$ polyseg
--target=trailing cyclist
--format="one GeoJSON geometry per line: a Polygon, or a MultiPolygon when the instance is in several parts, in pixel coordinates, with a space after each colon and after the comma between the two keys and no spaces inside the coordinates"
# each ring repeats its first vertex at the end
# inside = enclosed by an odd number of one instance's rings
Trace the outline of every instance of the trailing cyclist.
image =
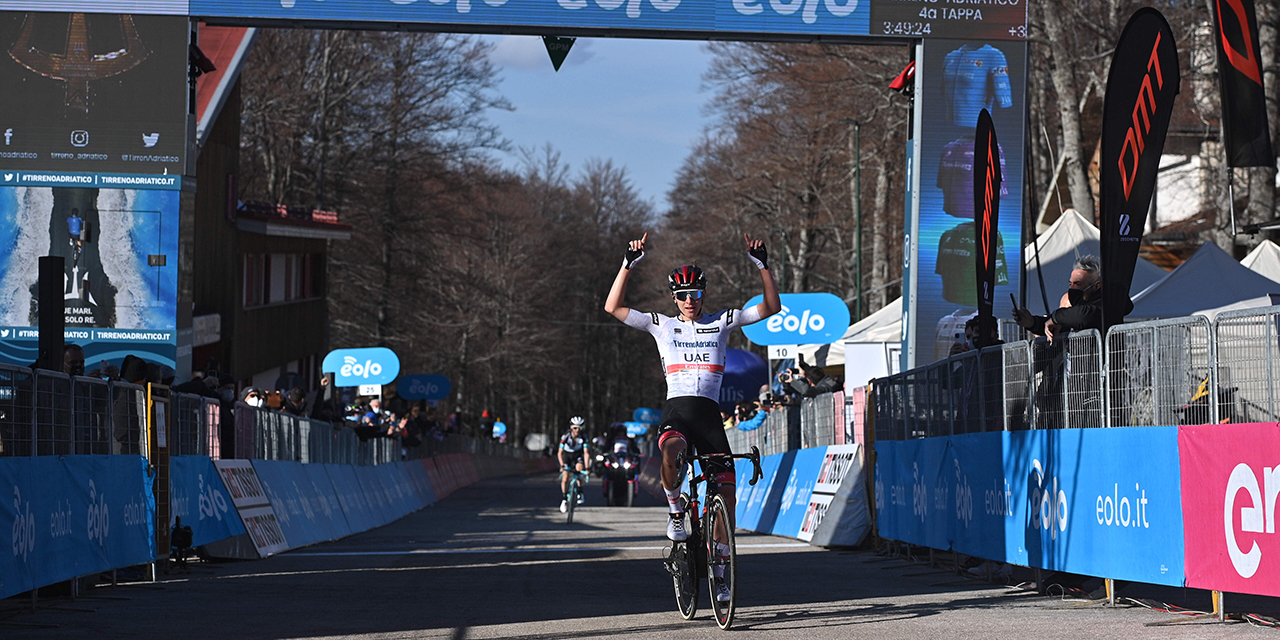
{"type": "MultiPolygon", "coordinates": [[[[688,539],[680,497],[683,469],[677,467],[677,457],[691,445],[699,453],[732,453],[721,422],[718,403],[729,333],[736,328],[752,324],[777,313],[782,307],[776,285],[768,268],[767,252],[763,242],[744,236],[749,257],[761,274],[764,302],[750,307],[703,314],[703,304],[707,286],[704,271],[693,265],[678,266],[668,277],[669,289],[678,314],[674,317],[653,312],[643,313],[624,306],[626,288],[631,270],[645,255],[646,234],[639,240],[631,241],[605,305],[605,311],[629,326],[650,333],[658,346],[667,385],[667,399],[659,425],[659,445],[663,458],[660,476],[669,505],[667,537],[676,543],[688,539]]],[[[735,474],[730,460],[714,473],[730,515],[734,512],[735,474]]],[[[730,600],[729,588],[720,579],[715,596],[721,603],[730,600]]],[[[726,533],[716,530],[717,551],[727,555],[726,533]]]]}
{"type": "MultiPolygon", "coordinates": [[[[585,423],[584,417],[574,416],[570,421],[570,430],[561,437],[557,453],[562,471],[561,485],[563,498],[559,508],[561,513],[566,512],[568,507],[568,486],[570,473],[583,472],[587,450],[587,439],[582,433],[582,427],[585,423]]],[[[577,504],[583,504],[583,495],[580,490],[577,499],[577,504]]]]}

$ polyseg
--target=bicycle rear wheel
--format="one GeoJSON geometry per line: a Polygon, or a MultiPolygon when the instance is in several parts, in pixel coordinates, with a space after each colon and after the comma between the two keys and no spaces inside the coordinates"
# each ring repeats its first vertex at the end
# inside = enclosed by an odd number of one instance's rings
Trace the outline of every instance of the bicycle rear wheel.
{"type": "MultiPolygon", "coordinates": [[[[688,540],[681,542],[672,542],[671,553],[667,564],[672,576],[678,610],[684,620],[692,620],[698,609],[699,590],[697,552],[699,541],[692,533],[688,540]]],[[[682,509],[687,512],[689,501],[687,494],[681,494],[682,509]]]]}
{"type": "Polygon", "coordinates": [[[711,498],[704,527],[709,591],[717,624],[722,629],[728,629],[733,621],[736,606],[736,547],[734,531],[727,504],[722,496],[718,494],[711,498]],[[727,553],[718,549],[715,541],[716,531],[722,527],[726,534],[727,553]],[[718,585],[720,581],[728,588],[730,596],[727,602],[721,602],[718,596],[718,585]],[[719,578],[716,574],[718,568],[721,573],[719,578]]]}

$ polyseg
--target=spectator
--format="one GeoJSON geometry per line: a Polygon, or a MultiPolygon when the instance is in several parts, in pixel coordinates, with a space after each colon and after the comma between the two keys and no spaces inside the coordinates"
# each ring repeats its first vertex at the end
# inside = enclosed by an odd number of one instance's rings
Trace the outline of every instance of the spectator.
{"type": "Polygon", "coordinates": [[[192,394],[210,398],[219,398],[220,394],[218,390],[219,384],[219,379],[216,371],[204,371],[206,372],[196,374],[193,379],[173,387],[173,391],[180,393],[192,394]]]}
{"type": "Polygon", "coordinates": [[[266,408],[265,394],[259,389],[255,387],[247,387],[243,392],[241,396],[241,401],[252,407],[259,408],[266,408]]]}
{"type": "MultiPolygon", "coordinates": [[[[1036,316],[1023,308],[1014,308],[1013,318],[1019,325],[1035,335],[1048,337],[1052,341],[1055,336],[1074,330],[1097,329],[1101,332],[1103,325],[1102,305],[1103,285],[1100,260],[1094,255],[1086,255],[1075,261],[1065,298],[1069,306],[1062,306],[1046,316],[1036,316]]],[[[1123,315],[1130,313],[1134,305],[1127,297],[1123,315]]]]}
{"type": "Polygon", "coordinates": [[[764,390],[759,399],[753,402],[739,405],[737,429],[741,431],[754,431],[764,424],[771,409],[771,394],[764,390]]]}
{"type": "Polygon", "coordinates": [[[324,373],[321,378],[319,388],[307,396],[303,413],[313,419],[331,422],[338,422],[339,416],[337,391],[333,383],[333,373],[324,373]]]}
{"type": "MultiPolygon", "coordinates": [[[[964,328],[963,341],[954,343],[948,355],[951,356],[973,350],[978,349],[980,332],[978,317],[975,316],[966,321],[964,328]]],[[[987,345],[996,345],[1003,344],[1003,341],[999,339],[998,330],[998,324],[993,322],[992,331],[988,337],[987,345]]]]}
{"type": "Polygon", "coordinates": [[[479,421],[480,425],[481,433],[484,436],[491,436],[493,432],[493,427],[496,421],[489,410],[484,410],[479,421]]]}
{"type": "Polygon", "coordinates": [[[806,365],[801,357],[800,364],[804,375],[789,374],[785,381],[802,397],[810,398],[827,393],[831,393],[842,388],[839,380],[833,376],[827,376],[821,367],[806,365]]]}
{"type": "Polygon", "coordinates": [[[68,375],[73,376],[83,376],[85,373],[85,355],[83,349],[79,345],[71,344],[64,345],[62,364],[62,371],[68,375]]]}
{"type": "Polygon", "coordinates": [[[378,428],[383,424],[384,416],[381,407],[381,401],[375,397],[369,401],[367,410],[361,418],[362,425],[378,428]]]}
{"type": "Polygon", "coordinates": [[[292,387],[284,397],[282,410],[287,413],[297,416],[301,416],[305,415],[305,395],[303,391],[300,387],[292,387]]]}
{"type": "Polygon", "coordinates": [[[121,379],[120,374],[120,368],[112,364],[108,361],[102,360],[97,368],[85,374],[89,377],[93,377],[105,379],[111,381],[118,381],[121,379]]]}

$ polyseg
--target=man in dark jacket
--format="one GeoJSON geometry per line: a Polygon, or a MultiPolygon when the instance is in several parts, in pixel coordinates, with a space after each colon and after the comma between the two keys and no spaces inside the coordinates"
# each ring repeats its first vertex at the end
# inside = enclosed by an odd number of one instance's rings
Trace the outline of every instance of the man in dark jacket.
{"type": "Polygon", "coordinates": [[[784,382],[788,382],[792,388],[804,398],[811,398],[826,393],[831,393],[842,388],[838,378],[827,376],[821,367],[807,365],[801,357],[799,362],[803,375],[799,376],[790,375],[784,382]]]}
{"type": "MultiPolygon", "coordinates": [[[[1097,329],[1101,331],[1103,327],[1101,266],[1098,257],[1091,255],[1078,258],[1073,266],[1068,289],[1061,307],[1046,316],[1035,316],[1026,309],[1015,308],[1013,314],[1014,321],[1035,335],[1049,337],[1051,341],[1055,335],[1074,330],[1097,329]]],[[[1128,300],[1124,312],[1125,316],[1133,310],[1133,303],[1128,300]]]]}

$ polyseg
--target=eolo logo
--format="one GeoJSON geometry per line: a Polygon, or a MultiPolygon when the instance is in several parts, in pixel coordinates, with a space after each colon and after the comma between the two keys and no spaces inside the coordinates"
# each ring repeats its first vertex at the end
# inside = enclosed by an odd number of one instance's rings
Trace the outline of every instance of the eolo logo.
{"type": "Polygon", "coordinates": [[[349,356],[345,356],[343,365],[340,370],[341,375],[348,377],[355,377],[367,379],[372,376],[376,376],[382,374],[382,365],[371,360],[366,360],[362,365],[355,357],[349,356]]]}

